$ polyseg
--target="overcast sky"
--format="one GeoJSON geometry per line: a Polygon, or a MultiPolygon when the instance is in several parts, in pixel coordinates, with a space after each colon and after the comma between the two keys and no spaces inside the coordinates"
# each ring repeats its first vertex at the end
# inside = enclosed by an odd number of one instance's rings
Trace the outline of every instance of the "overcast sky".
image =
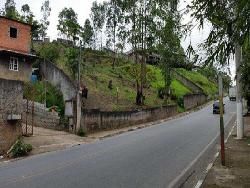
{"type": "MultiPolygon", "coordinates": [[[[47,32],[51,39],[54,39],[58,37],[58,33],[57,29],[58,19],[59,12],[65,7],[69,7],[73,8],[78,15],[78,20],[81,25],[84,25],[85,20],[89,17],[91,9],[92,4],[95,0],[50,0],[50,5],[52,9],[50,19],[49,17],[50,23],[50,25],[47,32]]],[[[193,46],[197,47],[197,44],[201,43],[207,36],[209,32],[209,26],[208,26],[202,31],[201,31],[196,28],[192,31],[191,38],[187,36],[186,40],[182,39],[182,46],[183,46],[185,50],[189,44],[191,39],[193,46]]],[[[40,10],[44,0],[15,0],[17,10],[20,11],[22,5],[26,4],[30,4],[29,5],[37,20],[40,20],[41,16],[41,12],[40,10]]],[[[192,0],[182,0],[182,2],[180,5],[180,9],[182,9],[187,5],[186,1],[189,2],[192,0]]],[[[183,21],[181,22],[186,23],[191,20],[189,15],[185,15],[183,21]]],[[[6,0],[0,0],[0,8],[4,7],[6,0]]],[[[230,66],[232,67],[231,69],[233,73],[234,71],[234,66],[230,66]]],[[[104,0],[97,0],[98,2],[102,2],[104,0]]]]}

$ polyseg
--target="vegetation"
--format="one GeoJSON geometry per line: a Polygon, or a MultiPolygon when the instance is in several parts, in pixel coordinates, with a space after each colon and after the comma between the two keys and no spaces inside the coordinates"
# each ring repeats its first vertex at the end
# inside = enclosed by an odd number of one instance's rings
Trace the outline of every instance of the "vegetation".
{"type": "Polygon", "coordinates": [[[19,138],[11,150],[11,152],[12,156],[16,158],[16,157],[20,157],[28,155],[32,150],[32,146],[31,144],[27,144],[23,143],[23,141],[19,138]]]}
{"type": "Polygon", "coordinates": [[[87,135],[87,133],[85,129],[81,128],[80,128],[77,133],[78,136],[82,137],[86,137],[87,135]]]}
{"type": "MultiPolygon", "coordinates": [[[[98,101],[98,105],[94,107],[106,107],[110,109],[121,109],[142,108],[150,106],[160,106],[164,104],[175,102],[181,104],[181,100],[184,95],[192,92],[178,81],[177,81],[172,73],[174,68],[181,67],[185,67],[179,65],[191,65],[186,67],[192,67],[196,61],[186,55],[181,45],[181,39],[188,28],[181,25],[182,13],[177,9],[179,0],[168,0],[164,1],[160,0],[149,1],[137,0],[130,1],[124,0],[110,0],[102,3],[93,2],[89,19],[85,21],[83,27],[78,21],[78,14],[71,8],[63,8],[58,16],[58,23],[57,28],[63,38],[72,41],[72,46],[69,41],[68,45],[60,44],[56,42],[34,46],[35,49],[39,56],[47,59],[54,63],[73,79],[76,80],[76,75],[78,71],[78,63],[80,60],[81,75],[83,84],[88,86],[92,99],[88,99],[84,105],[93,107],[90,103],[98,101]],[[154,66],[145,64],[149,56],[156,57],[157,62],[154,66]],[[81,60],[79,54],[80,45],[84,46],[83,58],[81,60]],[[124,57],[123,50],[130,50],[129,57],[124,57]],[[101,51],[102,46],[106,43],[107,52],[101,51]],[[119,58],[118,50],[122,54],[119,58]]],[[[34,16],[28,5],[23,5],[21,16],[16,9],[14,0],[7,0],[2,14],[12,18],[18,19],[38,26],[32,38],[40,39],[44,39],[49,23],[48,19],[51,11],[49,0],[45,0],[41,7],[42,18],[39,22],[34,19],[34,16]]],[[[191,7],[194,11],[193,16],[200,21],[202,27],[204,19],[212,22],[215,32],[221,31],[215,26],[226,26],[220,21],[217,23],[211,12],[211,5],[203,0],[193,0],[191,7]],[[204,15],[200,15],[198,11],[203,2],[206,6],[203,11],[204,15]]],[[[214,95],[217,91],[216,85],[212,82],[218,81],[215,79],[209,80],[199,73],[206,74],[201,71],[193,72],[182,69],[178,69],[179,72],[202,88],[205,93],[209,95],[214,95]]],[[[207,48],[207,52],[213,54],[213,50],[216,45],[215,39],[227,40],[216,34],[217,38],[211,33],[206,45],[212,48],[207,48]]],[[[211,56],[210,60],[224,60],[221,53],[217,51],[217,55],[211,56]]],[[[214,78],[219,71],[210,69],[212,74],[207,76],[209,79],[214,78]]],[[[217,10],[223,9],[219,5],[215,12],[216,15],[220,16],[231,17],[228,15],[220,14],[217,10]]],[[[187,51],[194,54],[196,60],[198,59],[191,45],[187,51]]],[[[62,105],[58,102],[52,101],[51,104],[57,104],[61,110],[62,105]]],[[[230,82],[226,74],[225,76],[225,84],[230,82]]],[[[216,48],[223,51],[224,44],[220,43],[222,48],[216,48]]],[[[39,84],[34,86],[40,88],[39,84]]]]}
{"type": "Polygon", "coordinates": [[[228,65],[233,53],[234,55],[237,47],[242,46],[243,52],[245,53],[248,51],[250,38],[250,1],[246,0],[222,0],[224,1],[212,0],[209,1],[205,0],[193,0],[189,8],[192,13],[193,18],[197,20],[201,29],[208,21],[211,25],[210,33],[206,40],[201,46],[206,50],[207,54],[205,60],[205,64],[213,64],[218,63],[222,65],[228,65]]]}
{"type": "Polygon", "coordinates": [[[47,82],[43,81],[39,81],[32,85],[28,84],[27,83],[25,88],[24,95],[24,96],[26,99],[33,100],[40,103],[45,103],[46,101],[46,107],[48,108],[56,106],[57,108],[57,112],[59,113],[60,117],[64,117],[64,100],[62,95],[60,91],[47,82]]]}
{"type": "Polygon", "coordinates": [[[191,81],[198,85],[201,89],[202,88],[205,93],[205,94],[210,95],[215,95],[218,91],[218,89],[216,85],[210,81],[204,76],[197,72],[193,71],[188,71],[184,69],[178,69],[177,72],[178,72],[187,78],[191,81]]]}

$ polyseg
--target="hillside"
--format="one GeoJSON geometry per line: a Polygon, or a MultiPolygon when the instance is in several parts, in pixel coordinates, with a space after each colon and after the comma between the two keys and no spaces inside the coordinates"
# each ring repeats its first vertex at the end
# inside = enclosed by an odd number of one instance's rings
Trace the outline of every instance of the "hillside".
{"type": "Polygon", "coordinates": [[[188,71],[184,69],[176,69],[177,72],[184,76],[191,81],[197,85],[201,88],[202,88],[205,94],[213,96],[214,95],[217,93],[218,89],[215,83],[211,81],[200,73],[196,71],[188,71]]]}
{"type": "MultiPolygon", "coordinates": [[[[140,65],[130,61],[123,57],[118,57],[114,69],[112,66],[112,56],[107,52],[95,51],[87,49],[83,52],[84,59],[81,65],[81,83],[87,86],[89,92],[88,99],[84,101],[85,105],[85,108],[89,109],[116,110],[127,110],[160,106],[171,103],[172,104],[179,103],[184,95],[193,93],[192,91],[173,77],[172,76],[171,91],[172,95],[171,100],[167,101],[159,98],[158,91],[164,87],[164,77],[160,68],[156,66],[150,65],[146,65],[146,78],[144,90],[145,102],[144,106],[138,106],[135,104],[136,92],[136,80],[140,80],[140,65]],[[110,82],[112,82],[112,90],[108,87],[110,82]]],[[[39,44],[35,46],[35,48],[39,55],[51,60],[54,63],[72,78],[72,80],[76,80],[71,70],[72,70],[73,65],[68,63],[65,54],[67,54],[69,47],[56,43],[51,43],[47,44],[39,44]]],[[[179,72],[198,85],[203,88],[205,93],[212,94],[216,92],[216,86],[200,74],[196,72],[187,71],[183,69],[178,69],[179,72]]]]}

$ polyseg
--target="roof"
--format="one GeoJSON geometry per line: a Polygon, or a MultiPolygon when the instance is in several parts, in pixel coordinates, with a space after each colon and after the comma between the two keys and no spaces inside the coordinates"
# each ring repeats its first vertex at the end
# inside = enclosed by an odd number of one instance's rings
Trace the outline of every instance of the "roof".
{"type": "Polygon", "coordinates": [[[36,55],[25,53],[15,51],[3,49],[0,48],[0,55],[15,55],[17,57],[21,57],[31,59],[37,59],[38,57],[36,55]]]}
{"type": "Polygon", "coordinates": [[[20,23],[26,25],[31,26],[32,28],[32,24],[27,23],[17,20],[5,17],[6,16],[0,16],[0,18],[6,19],[9,20],[20,23]]]}

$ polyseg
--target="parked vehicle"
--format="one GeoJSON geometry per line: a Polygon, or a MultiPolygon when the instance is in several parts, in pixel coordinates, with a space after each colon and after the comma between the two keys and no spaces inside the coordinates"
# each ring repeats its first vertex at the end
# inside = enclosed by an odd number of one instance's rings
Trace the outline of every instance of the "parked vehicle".
{"type": "MultiPolygon", "coordinates": [[[[213,106],[213,114],[219,114],[220,112],[220,102],[218,101],[214,101],[213,106]]],[[[225,113],[225,106],[224,108],[225,104],[223,104],[223,113],[225,113]]]]}
{"type": "Polygon", "coordinates": [[[229,88],[229,97],[230,101],[236,101],[236,87],[233,87],[229,88]]]}

